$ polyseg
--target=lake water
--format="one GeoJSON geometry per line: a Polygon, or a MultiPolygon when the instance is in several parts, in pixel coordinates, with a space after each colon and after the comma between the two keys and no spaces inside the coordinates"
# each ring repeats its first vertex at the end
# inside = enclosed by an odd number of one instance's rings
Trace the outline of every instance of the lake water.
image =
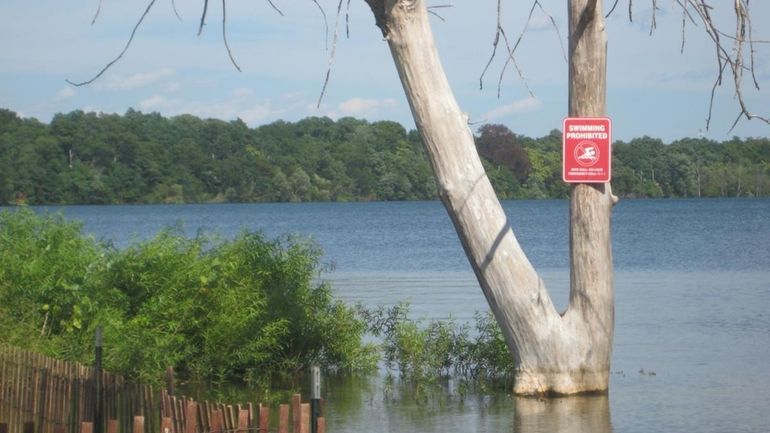
{"type": "MultiPolygon", "coordinates": [[[[482,432],[770,432],[770,200],[624,200],[616,206],[613,218],[613,242],[616,272],[616,329],[610,395],[546,400],[517,398],[504,394],[458,396],[448,392],[420,406],[408,398],[396,399],[380,378],[352,378],[327,384],[324,391],[329,432],[440,432],[452,430],[482,432]]],[[[439,202],[405,202],[401,203],[346,203],[138,206],[75,206],[49,209],[62,210],[68,218],[84,221],[86,231],[124,247],[132,240],[149,237],[165,226],[176,225],[191,235],[204,228],[229,237],[244,229],[262,231],[269,236],[294,233],[314,238],[326,252],[324,261],[335,269],[323,276],[333,282],[337,295],[347,301],[375,305],[409,301],[415,317],[468,319],[487,306],[445,212],[439,202]]],[[[521,244],[543,277],[557,306],[564,307],[568,297],[568,209],[566,201],[510,201],[503,204],[521,244]]]]}

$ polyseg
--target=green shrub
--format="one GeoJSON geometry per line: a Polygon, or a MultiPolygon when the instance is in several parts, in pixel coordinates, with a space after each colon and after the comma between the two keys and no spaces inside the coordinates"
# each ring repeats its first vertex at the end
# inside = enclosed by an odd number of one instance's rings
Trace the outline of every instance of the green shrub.
{"type": "Polygon", "coordinates": [[[440,384],[442,379],[454,378],[460,382],[462,390],[470,386],[491,387],[511,386],[515,364],[497,323],[491,313],[476,313],[472,332],[469,324],[459,324],[452,320],[416,320],[409,318],[409,304],[400,303],[390,308],[381,307],[370,309],[358,305],[359,313],[370,326],[369,332],[381,339],[384,365],[389,372],[395,373],[406,382],[412,384],[415,395],[419,397],[427,386],[440,384]]]}
{"type": "Polygon", "coordinates": [[[148,382],[159,382],[167,366],[172,366],[186,378],[199,380],[256,381],[267,384],[274,375],[293,376],[315,363],[332,370],[365,370],[375,368],[376,358],[373,348],[361,342],[367,327],[353,309],[334,299],[328,284],[318,281],[319,250],[310,243],[295,239],[266,240],[258,233],[243,233],[232,240],[216,240],[201,235],[191,239],[169,229],[152,238],[118,251],[83,235],[81,224],[67,222],[61,215],[37,215],[29,209],[0,212],[0,335],[24,347],[38,346],[48,353],[73,360],[88,361],[93,353],[92,334],[97,326],[103,327],[105,368],[148,382]]]}
{"type": "Polygon", "coordinates": [[[82,329],[85,320],[95,311],[98,294],[92,284],[94,275],[100,272],[103,249],[94,239],[81,235],[81,224],[67,221],[60,215],[37,216],[31,209],[21,208],[16,210],[0,212],[0,305],[4,306],[4,314],[7,319],[24,327],[37,330],[37,337],[74,332],[82,329]]]}
{"type": "Polygon", "coordinates": [[[191,239],[169,228],[152,238],[118,250],[82,234],[82,224],[67,221],[60,215],[38,215],[26,208],[0,212],[0,340],[66,359],[89,362],[93,355],[93,333],[97,326],[103,327],[105,368],[150,383],[159,383],[167,366],[173,366],[184,380],[250,382],[269,388],[271,381],[298,378],[312,363],[337,372],[374,370],[381,353],[384,367],[415,386],[415,394],[452,376],[464,384],[509,385],[515,366],[495,320],[489,313],[477,313],[474,326],[448,321],[410,320],[408,304],[398,304],[390,308],[351,308],[333,297],[331,287],[319,279],[320,250],[312,244],[294,237],[268,240],[258,233],[245,232],[229,241],[200,235],[191,239]],[[367,332],[380,340],[379,346],[362,343],[367,332]]]}

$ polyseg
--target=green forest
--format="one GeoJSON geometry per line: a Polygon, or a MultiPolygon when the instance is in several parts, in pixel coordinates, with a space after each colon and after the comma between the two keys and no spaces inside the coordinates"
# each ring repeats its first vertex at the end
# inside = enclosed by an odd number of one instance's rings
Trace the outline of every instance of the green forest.
{"type": "MultiPolygon", "coordinates": [[[[226,121],[183,115],[167,118],[155,113],[147,114],[130,109],[123,115],[77,111],[55,115],[49,124],[20,116],[8,109],[0,109],[0,205],[29,204],[109,204],[398,200],[428,200],[436,198],[436,187],[417,132],[392,121],[371,122],[352,118],[332,119],[313,117],[294,122],[279,121],[250,129],[242,120],[226,121]]],[[[621,197],[644,198],[671,197],[745,197],[770,195],[770,138],[733,139],[718,142],[702,138],[688,138],[668,143],[646,136],[626,142],[616,141],[613,145],[613,191],[621,197]]],[[[501,125],[485,125],[477,129],[477,147],[500,199],[565,198],[570,188],[561,179],[561,132],[557,129],[538,139],[519,135],[501,125]]]]}

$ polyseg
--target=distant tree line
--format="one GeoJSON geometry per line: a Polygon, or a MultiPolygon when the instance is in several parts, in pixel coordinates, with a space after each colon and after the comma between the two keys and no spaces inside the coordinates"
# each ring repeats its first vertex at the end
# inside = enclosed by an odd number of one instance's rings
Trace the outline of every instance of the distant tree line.
{"type": "MultiPolygon", "coordinates": [[[[79,111],[55,115],[49,125],[34,119],[21,118],[10,110],[0,109],[0,205],[20,204],[96,204],[396,200],[424,200],[436,198],[436,187],[417,132],[390,121],[371,122],[347,117],[334,121],[328,118],[311,117],[295,122],[280,121],[250,129],[244,122],[201,119],[187,114],[165,119],[158,113],[146,114],[130,109],[124,115],[87,113],[79,111]]],[[[732,139],[721,143],[701,138],[686,138],[669,144],[644,136],[627,142],[614,142],[613,187],[616,194],[627,197],[725,197],[770,195],[770,138],[732,139]]],[[[501,125],[485,125],[478,129],[477,147],[500,198],[566,198],[569,188],[561,179],[561,131],[555,130],[540,139],[518,135],[501,125]]]]}

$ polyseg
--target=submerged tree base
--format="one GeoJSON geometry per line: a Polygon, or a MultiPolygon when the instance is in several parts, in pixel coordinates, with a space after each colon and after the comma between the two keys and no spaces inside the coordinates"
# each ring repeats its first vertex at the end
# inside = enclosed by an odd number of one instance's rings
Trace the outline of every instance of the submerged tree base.
{"type": "Polygon", "coordinates": [[[513,393],[522,396],[542,396],[555,397],[573,395],[589,395],[604,394],[608,392],[607,375],[606,371],[550,372],[535,372],[518,370],[514,375],[513,393]]]}

